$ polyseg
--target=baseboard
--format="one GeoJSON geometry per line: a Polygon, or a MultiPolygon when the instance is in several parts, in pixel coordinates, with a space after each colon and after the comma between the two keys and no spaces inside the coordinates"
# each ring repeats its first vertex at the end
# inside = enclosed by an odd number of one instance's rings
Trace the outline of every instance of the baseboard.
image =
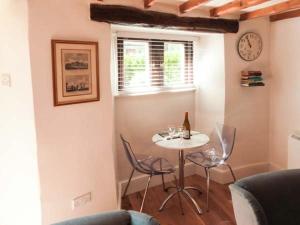
{"type": "MultiPolygon", "coordinates": [[[[271,165],[267,162],[262,162],[258,163],[250,164],[233,168],[234,173],[238,180],[239,179],[256,174],[270,171],[271,165]]],[[[233,181],[230,171],[225,167],[215,168],[211,169],[211,180],[212,180],[218,183],[224,184],[229,183],[233,181]]],[[[147,182],[148,176],[146,175],[139,175],[132,178],[131,183],[128,189],[127,194],[129,194],[144,190],[147,182]]],[[[190,176],[196,174],[204,177],[205,175],[204,169],[192,163],[187,163],[185,167],[185,176],[190,176]]],[[[150,187],[161,185],[162,181],[160,176],[156,176],[151,179],[150,187]]],[[[119,197],[120,199],[124,191],[128,180],[124,180],[119,182],[119,197]]],[[[165,176],[165,181],[168,182],[173,180],[173,176],[165,176]]],[[[178,172],[178,167],[177,170],[178,172]]]]}
{"type": "MultiPolygon", "coordinates": [[[[234,173],[237,179],[241,179],[242,178],[260,173],[272,171],[276,171],[285,169],[278,165],[273,163],[265,162],[258,163],[250,164],[233,168],[234,173]]],[[[225,167],[215,168],[211,169],[211,179],[218,183],[225,184],[232,182],[232,177],[230,171],[225,167]]],[[[144,190],[148,177],[147,175],[140,175],[132,178],[131,184],[128,189],[127,194],[133,193],[144,190]]],[[[187,163],[185,167],[185,176],[190,176],[196,174],[204,177],[205,175],[204,169],[191,163],[187,163]]],[[[129,180],[123,180],[118,183],[119,186],[118,191],[118,208],[121,208],[121,197],[124,190],[128,181],[129,180]]],[[[154,176],[150,184],[150,187],[161,185],[161,176],[154,176]]],[[[174,179],[170,176],[165,176],[165,181],[168,182],[174,179]]],[[[178,166],[176,169],[178,170],[178,166]]]]}
{"type": "Polygon", "coordinates": [[[282,167],[274,163],[269,163],[269,171],[277,171],[285,169],[285,168],[282,167]]]}
{"type": "MultiPolygon", "coordinates": [[[[245,165],[233,168],[232,168],[235,175],[237,179],[240,179],[249,176],[254,175],[259,173],[268,172],[270,166],[268,162],[259,162],[261,163],[257,163],[245,165]]],[[[211,180],[212,180],[218,183],[225,184],[233,182],[233,179],[231,174],[228,168],[224,166],[220,167],[211,169],[210,176],[211,174],[211,180]]],[[[199,175],[204,177],[205,173],[203,168],[197,166],[195,169],[195,173],[199,175]]]]}

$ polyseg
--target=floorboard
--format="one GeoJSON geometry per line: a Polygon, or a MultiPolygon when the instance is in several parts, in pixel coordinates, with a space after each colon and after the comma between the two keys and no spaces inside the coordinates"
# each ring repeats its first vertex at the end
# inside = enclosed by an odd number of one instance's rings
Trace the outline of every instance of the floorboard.
{"type": "MultiPolygon", "coordinates": [[[[153,187],[149,189],[143,212],[153,216],[159,221],[161,225],[236,225],[233,210],[230,192],[228,186],[216,183],[212,181],[211,183],[210,196],[210,209],[207,213],[205,209],[206,205],[206,180],[198,175],[194,175],[185,178],[185,182],[186,186],[194,186],[199,188],[203,191],[202,195],[194,191],[189,191],[204,212],[201,216],[197,214],[192,203],[182,196],[184,215],[181,214],[177,195],[171,200],[170,200],[165,208],[161,213],[158,209],[164,200],[173,190],[168,191],[170,192],[163,192],[162,185],[153,187]]],[[[122,200],[122,208],[129,210],[129,209],[138,211],[139,210],[144,192],[140,192],[134,193],[127,196],[122,200]]],[[[167,187],[173,185],[172,183],[167,183],[167,187]]]]}

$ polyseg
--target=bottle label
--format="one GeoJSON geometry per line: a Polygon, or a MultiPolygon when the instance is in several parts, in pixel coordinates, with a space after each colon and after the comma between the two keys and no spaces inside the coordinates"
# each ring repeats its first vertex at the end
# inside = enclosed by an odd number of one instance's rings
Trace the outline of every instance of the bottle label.
{"type": "Polygon", "coordinates": [[[183,133],[183,138],[186,139],[190,139],[190,134],[189,130],[184,130],[183,133]]]}

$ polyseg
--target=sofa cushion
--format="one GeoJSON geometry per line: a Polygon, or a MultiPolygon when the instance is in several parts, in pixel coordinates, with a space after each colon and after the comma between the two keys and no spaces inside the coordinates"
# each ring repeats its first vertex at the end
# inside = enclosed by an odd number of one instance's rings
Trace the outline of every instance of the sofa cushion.
{"type": "Polygon", "coordinates": [[[58,223],[52,225],[130,225],[131,221],[131,219],[130,215],[127,211],[123,210],[118,210],[120,211],[105,212],[94,215],[73,219],[58,223]]]}
{"type": "Polygon", "coordinates": [[[262,208],[268,221],[268,225],[300,225],[300,168],[295,170],[287,170],[261,174],[249,177],[242,179],[234,184],[252,194],[250,195],[245,195],[246,198],[255,197],[257,201],[262,208]]]}
{"type": "Polygon", "coordinates": [[[135,211],[128,211],[131,217],[131,224],[129,225],[159,225],[158,221],[151,216],[150,216],[146,214],[135,211]]]}

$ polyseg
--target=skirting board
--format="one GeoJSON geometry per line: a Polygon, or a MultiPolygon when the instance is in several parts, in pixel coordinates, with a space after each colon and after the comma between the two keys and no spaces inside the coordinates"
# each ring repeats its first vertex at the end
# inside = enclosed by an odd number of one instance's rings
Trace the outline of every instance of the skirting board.
{"type": "MultiPolygon", "coordinates": [[[[262,162],[258,163],[250,164],[233,168],[234,173],[237,179],[241,179],[241,178],[253,175],[260,173],[272,171],[282,170],[283,168],[275,164],[267,162],[262,162]]],[[[215,182],[223,184],[230,183],[233,181],[230,171],[225,167],[221,167],[217,168],[211,169],[211,180],[214,180],[215,182]]],[[[133,178],[132,179],[130,186],[128,190],[127,194],[133,193],[144,190],[148,177],[147,175],[140,175],[133,178]]],[[[196,166],[192,163],[187,163],[185,167],[185,176],[190,176],[196,174],[204,177],[205,175],[204,169],[198,166],[196,166]]],[[[118,182],[119,187],[118,194],[119,194],[118,203],[119,209],[121,202],[121,197],[127,184],[128,180],[118,182]]],[[[150,184],[150,187],[156,186],[162,184],[161,177],[159,176],[154,176],[150,184]]],[[[165,176],[165,181],[168,182],[174,179],[170,176],[165,176]]]]}
{"type": "MultiPolygon", "coordinates": [[[[266,172],[270,171],[270,163],[266,162],[262,162],[260,163],[250,164],[238,167],[232,168],[237,178],[238,179],[249,176],[259,173],[266,172]]],[[[224,184],[232,182],[232,177],[229,170],[226,167],[222,168],[217,168],[211,169],[211,179],[218,183],[224,184]]],[[[148,176],[146,175],[140,175],[132,178],[131,183],[127,192],[127,194],[133,193],[144,190],[147,182],[148,176]]],[[[204,177],[205,175],[203,168],[196,166],[192,163],[187,163],[185,167],[185,176],[189,176],[195,174],[197,174],[204,177]]],[[[160,176],[156,176],[151,179],[150,187],[161,185],[162,181],[160,176]]],[[[124,180],[119,182],[119,195],[124,192],[128,180],[124,180]]],[[[168,182],[173,180],[172,176],[168,175],[165,177],[165,181],[168,182]]]]}
{"type": "Polygon", "coordinates": [[[273,163],[269,163],[269,171],[277,171],[282,170],[287,168],[284,168],[278,165],[273,163]]]}
{"type": "MultiPolygon", "coordinates": [[[[233,171],[237,179],[239,179],[256,174],[260,173],[267,172],[269,171],[270,165],[268,162],[259,162],[261,163],[257,163],[245,165],[233,168],[233,171]]],[[[225,165],[221,167],[211,169],[210,175],[211,179],[212,180],[218,183],[224,184],[231,183],[233,182],[233,178],[229,170],[225,165]]],[[[205,177],[205,173],[203,168],[196,166],[195,171],[195,173],[204,177],[205,177]]]]}

